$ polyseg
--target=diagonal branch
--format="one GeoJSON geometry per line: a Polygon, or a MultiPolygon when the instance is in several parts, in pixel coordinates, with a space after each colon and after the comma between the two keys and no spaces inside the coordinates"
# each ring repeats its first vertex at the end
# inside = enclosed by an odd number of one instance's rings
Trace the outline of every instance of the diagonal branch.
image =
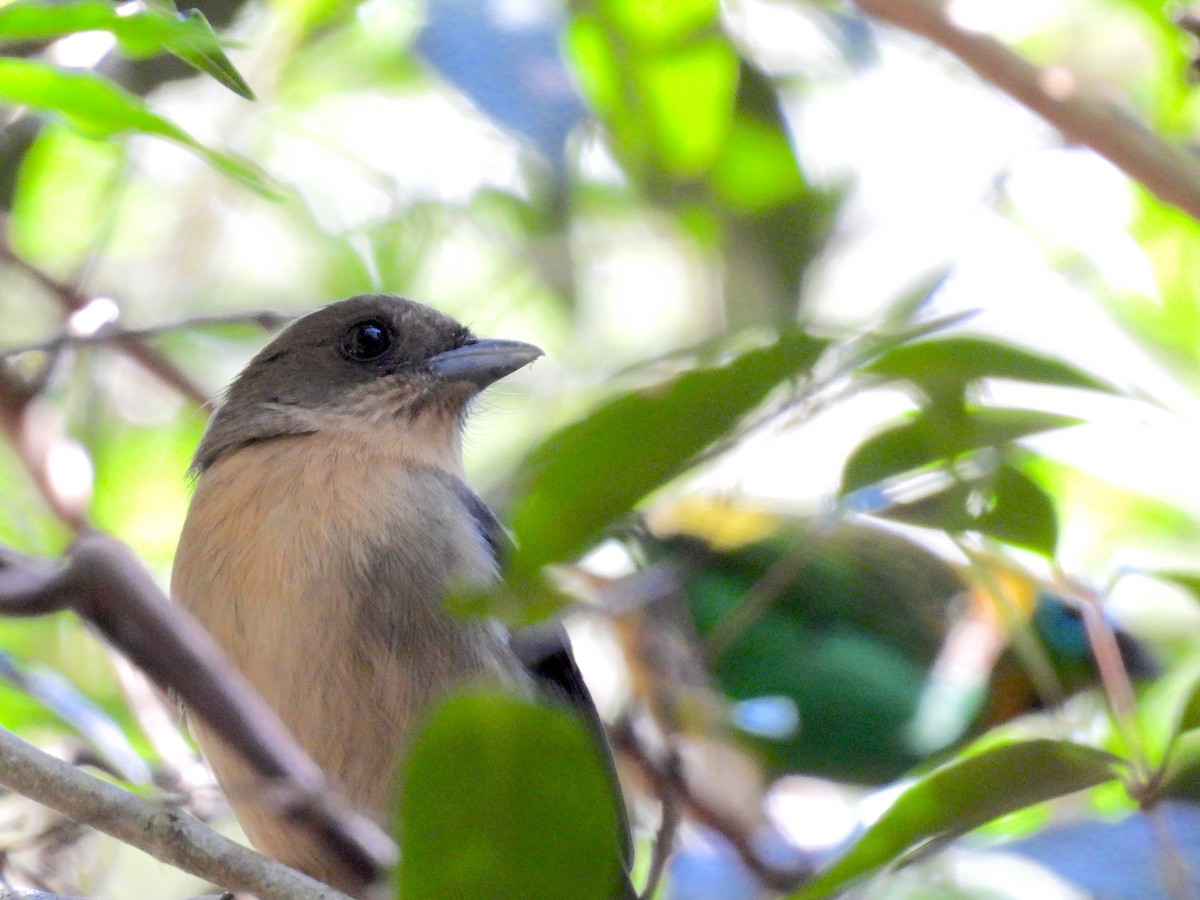
{"type": "MultiPolygon", "coordinates": [[[[216,883],[254,894],[264,900],[348,900],[345,895],[293,869],[265,857],[221,835],[184,812],[161,803],[145,799],[91,775],[44,752],[0,728],[0,781],[11,789],[65,815],[77,823],[88,825],[141,849],[160,860],[216,883]]],[[[40,893],[32,894],[14,893],[15,898],[48,896],[40,893]]],[[[5,889],[0,885],[0,897],[5,896],[5,889]]]]}
{"type": "Polygon", "coordinates": [[[1031,64],[993,37],[960,27],[946,12],[946,4],[937,0],[855,0],[856,5],[868,15],[920,35],[951,53],[983,79],[1021,103],[1059,130],[1067,139],[1093,149],[1151,191],[1158,198],[1200,220],[1200,160],[1170,144],[1111,103],[1079,90],[1065,70],[1043,69],[1031,64]]]}
{"type": "Polygon", "coordinates": [[[169,603],[145,568],[129,548],[110,536],[88,531],[74,543],[65,564],[25,556],[10,550],[0,550],[0,615],[36,615],[70,608],[91,622],[110,641],[163,688],[176,694],[246,759],[263,778],[280,786],[286,813],[298,823],[307,827],[366,882],[376,881],[394,860],[396,849],[388,837],[372,823],[351,810],[330,787],[321,771],[305,754],[270,709],[234,671],[209,636],[183,610],[169,603]]]}
{"type": "MultiPolygon", "coordinates": [[[[118,346],[145,369],[195,403],[203,405],[210,399],[207,392],[197,385],[164,355],[141,342],[135,335],[119,335],[115,341],[118,346]]],[[[89,305],[92,300],[75,287],[52,277],[20,257],[8,245],[6,241],[0,239],[0,259],[22,272],[55,297],[63,308],[69,313],[75,312],[89,305]]]]}

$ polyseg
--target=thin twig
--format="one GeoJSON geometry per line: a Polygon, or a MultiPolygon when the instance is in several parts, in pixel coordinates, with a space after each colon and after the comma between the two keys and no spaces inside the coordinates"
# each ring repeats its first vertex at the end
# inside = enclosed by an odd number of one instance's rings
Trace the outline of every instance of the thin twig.
{"type": "Polygon", "coordinates": [[[181,330],[247,324],[256,325],[265,330],[273,330],[291,322],[296,315],[266,310],[252,312],[205,316],[188,317],[172,322],[139,328],[121,328],[113,322],[87,334],[75,334],[63,332],[49,339],[34,344],[0,350],[0,359],[31,352],[55,352],[72,345],[93,345],[111,343],[123,343],[129,340],[139,340],[181,330]]]}
{"type": "Polygon", "coordinates": [[[233,889],[251,892],[263,900],[348,900],[345,895],[293,869],[265,857],[221,835],[180,810],[142,798],[59,760],[0,728],[0,781],[15,791],[65,815],[74,822],[96,828],[171,865],[233,889]]]}
{"type": "Polygon", "coordinates": [[[660,825],[656,833],[647,878],[640,895],[641,900],[652,900],[672,855],[678,830],[682,819],[680,805],[671,785],[672,781],[682,777],[682,765],[677,753],[671,752],[664,766],[664,770],[668,777],[660,786],[658,796],[661,807],[660,825]]]}
{"type": "MultiPolygon", "coordinates": [[[[163,382],[198,404],[205,404],[209,399],[208,393],[198,386],[164,355],[140,342],[136,337],[121,336],[116,341],[123,351],[163,382]]],[[[73,286],[59,281],[23,259],[15,253],[4,239],[0,239],[0,259],[24,273],[57,299],[61,306],[71,314],[89,305],[93,300],[73,286]]]]}
{"type": "Polygon", "coordinates": [[[1149,762],[1136,717],[1136,700],[1132,682],[1112,626],[1104,614],[1102,600],[1097,592],[1075,581],[1064,579],[1065,588],[1061,593],[1077,600],[1102,686],[1117,728],[1128,747],[1136,780],[1134,794],[1152,792],[1154,780],[1153,773],[1154,768],[1149,762]]]}
{"type": "Polygon", "coordinates": [[[31,437],[30,410],[39,392],[0,365],[0,428],[8,438],[23,466],[53,513],[73,531],[79,533],[86,525],[86,511],[77,499],[64,496],[51,479],[47,456],[42,447],[37,447],[31,437]]]}
{"type": "Polygon", "coordinates": [[[947,3],[932,0],[854,0],[863,12],[923,37],[950,52],[983,79],[1009,95],[1058,129],[1068,140],[1092,148],[1161,199],[1200,221],[1200,160],[1170,144],[1111,103],[1080,90],[1071,74],[1061,67],[1040,68],[1028,62],[993,37],[960,27],[946,14],[947,3]]]}
{"type": "Polygon", "coordinates": [[[676,799],[692,818],[721,834],[732,846],[748,869],[767,887],[783,892],[791,892],[812,878],[813,870],[809,865],[792,868],[782,868],[763,858],[755,846],[753,836],[747,833],[739,822],[704,801],[692,792],[680,766],[673,766],[657,761],[652,753],[641,744],[628,723],[619,724],[610,731],[613,748],[639,769],[659,797],[670,797],[676,799]]]}

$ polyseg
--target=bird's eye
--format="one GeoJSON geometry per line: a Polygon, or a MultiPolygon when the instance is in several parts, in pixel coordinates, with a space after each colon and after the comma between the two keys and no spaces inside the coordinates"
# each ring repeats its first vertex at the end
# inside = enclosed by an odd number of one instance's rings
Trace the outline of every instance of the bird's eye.
{"type": "Polygon", "coordinates": [[[351,325],[342,338],[341,347],[342,353],[351,360],[362,362],[372,361],[381,357],[390,349],[393,343],[393,334],[389,325],[377,320],[368,320],[351,325]]]}

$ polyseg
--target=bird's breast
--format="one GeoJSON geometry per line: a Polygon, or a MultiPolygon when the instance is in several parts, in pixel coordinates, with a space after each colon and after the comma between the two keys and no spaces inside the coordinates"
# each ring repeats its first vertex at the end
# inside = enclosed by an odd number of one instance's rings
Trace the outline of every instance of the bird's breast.
{"type": "MultiPolygon", "coordinates": [[[[174,597],[194,613],[318,763],[363,811],[386,819],[397,758],[427,705],[452,684],[473,680],[517,681],[520,668],[502,639],[487,623],[456,620],[443,609],[444,594],[455,585],[481,585],[496,577],[491,551],[463,502],[465,487],[454,473],[392,451],[318,434],[255,443],[218,459],[200,478],[180,541],[172,583],[174,597]]],[[[249,796],[240,765],[200,727],[197,736],[231,799],[249,796]]],[[[270,823],[256,824],[257,810],[236,809],[253,842],[272,853],[270,823]]]]}

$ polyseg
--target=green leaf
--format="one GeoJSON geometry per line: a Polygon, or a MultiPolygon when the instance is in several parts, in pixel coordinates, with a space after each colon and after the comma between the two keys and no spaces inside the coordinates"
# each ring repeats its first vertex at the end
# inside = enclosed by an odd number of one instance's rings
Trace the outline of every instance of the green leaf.
{"type": "Polygon", "coordinates": [[[774,208],[800,197],[806,189],[787,136],[774,124],[739,114],[731,125],[726,142],[709,175],[715,194],[722,202],[738,212],[755,213],[774,208]]]}
{"type": "MultiPolygon", "coordinates": [[[[1173,706],[1165,724],[1165,751],[1162,755],[1155,792],[1158,796],[1179,797],[1192,801],[1200,797],[1200,670],[1194,662],[1178,673],[1170,673],[1153,686],[1167,690],[1173,706]]],[[[1139,713],[1146,703],[1139,705],[1139,713]]]]}
{"type": "Polygon", "coordinates": [[[1051,499],[1039,485],[1014,466],[1003,462],[996,471],[977,481],[956,480],[946,489],[916,501],[891,505],[875,514],[888,519],[920,526],[936,528],[950,533],[977,532],[1046,557],[1053,557],[1057,546],[1058,528],[1057,511],[1051,499]]]}
{"type": "Polygon", "coordinates": [[[613,900],[624,877],[619,855],[619,809],[614,785],[592,734],[568,711],[535,705],[506,695],[476,694],[455,697],[442,704],[420,733],[406,760],[398,821],[401,862],[398,874],[399,894],[407,900],[445,900],[486,897],[495,900],[560,900],[565,896],[613,900]]]}
{"type": "Polygon", "coordinates": [[[1081,424],[1083,420],[1057,414],[1024,409],[983,407],[948,415],[942,410],[923,410],[871,437],[857,448],[847,462],[843,471],[841,491],[843,496],[893,477],[957,458],[984,448],[994,448],[1033,434],[1081,424]]]}
{"type": "Polygon", "coordinates": [[[12,205],[11,238],[14,249],[24,258],[37,263],[51,263],[58,271],[69,271],[82,262],[93,251],[113,212],[114,197],[125,162],[124,148],[118,143],[91,139],[68,127],[50,123],[40,131],[20,163],[12,205]]]}
{"type": "MultiPolygon", "coordinates": [[[[1200,572],[1176,570],[1156,570],[1151,574],[1156,578],[1178,586],[1189,594],[1195,599],[1200,600],[1200,572]]],[[[1196,724],[1200,727],[1200,718],[1196,724]]]]}
{"type": "Polygon", "coordinates": [[[717,0],[671,0],[667,3],[660,0],[600,0],[599,8],[606,19],[629,40],[644,46],[673,46],[714,22],[719,10],[717,0]]]}
{"type": "Polygon", "coordinates": [[[654,151],[661,166],[668,172],[681,177],[699,174],[711,166],[723,146],[733,115],[739,65],[737,56],[725,39],[715,37],[687,45],[644,61],[639,70],[639,81],[654,151]]]}
{"type": "Polygon", "coordinates": [[[253,92],[225,55],[218,38],[203,15],[197,9],[181,14],[149,5],[130,11],[119,11],[117,6],[104,0],[71,0],[71,2],[19,2],[0,8],[0,42],[14,42],[49,39],[86,31],[107,31],[114,36],[123,55],[133,59],[141,59],[165,52],[171,53],[198,69],[205,72],[244,98],[253,99],[253,92]]]}
{"type": "Polygon", "coordinates": [[[907,788],[846,854],[794,896],[805,899],[828,896],[850,883],[916,850],[951,840],[1001,815],[1044,801],[1111,781],[1119,776],[1125,761],[1102,750],[1065,741],[1037,740],[998,745],[953,761],[926,774],[907,788]]]}
{"type": "Polygon", "coordinates": [[[192,9],[180,15],[191,29],[165,45],[165,49],[198,70],[204,72],[241,97],[252,101],[256,99],[253,90],[216,42],[216,36],[207,20],[199,10],[192,9]]]}
{"type": "Polygon", "coordinates": [[[107,137],[130,132],[136,132],[165,138],[196,153],[221,172],[240,181],[268,198],[275,196],[267,186],[261,173],[249,162],[206,147],[174,123],[151,111],[141,99],[107,80],[89,73],[63,71],[42,63],[22,59],[0,58],[0,101],[11,105],[26,106],[60,115],[74,127],[91,136],[107,137]]]}
{"type": "Polygon", "coordinates": [[[1110,392],[1116,392],[1114,386],[1062,360],[1036,353],[1027,349],[988,338],[965,336],[948,336],[898,346],[867,366],[863,372],[888,379],[906,380],[920,387],[932,397],[952,393],[962,396],[967,386],[984,378],[998,378],[1110,392]]]}
{"type": "Polygon", "coordinates": [[[798,332],[781,335],[773,344],[748,351],[727,364],[694,369],[666,382],[617,397],[578,422],[549,437],[530,453],[514,481],[519,492],[508,519],[515,531],[518,548],[509,570],[515,581],[531,577],[545,564],[567,560],[585,549],[600,530],[631,509],[642,498],[683,472],[696,455],[726,434],[780,382],[808,372],[828,342],[798,332]]]}
{"type": "Polygon", "coordinates": [[[633,0],[604,0],[593,13],[575,16],[568,30],[567,45],[583,93],[611,130],[614,147],[635,178],[643,180],[652,192],[664,192],[672,181],[689,179],[708,170],[721,152],[733,117],[739,79],[739,59],[734,47],[716,23],[717,5],[710,0],[684,0],[668,3],[633,0]]]}

